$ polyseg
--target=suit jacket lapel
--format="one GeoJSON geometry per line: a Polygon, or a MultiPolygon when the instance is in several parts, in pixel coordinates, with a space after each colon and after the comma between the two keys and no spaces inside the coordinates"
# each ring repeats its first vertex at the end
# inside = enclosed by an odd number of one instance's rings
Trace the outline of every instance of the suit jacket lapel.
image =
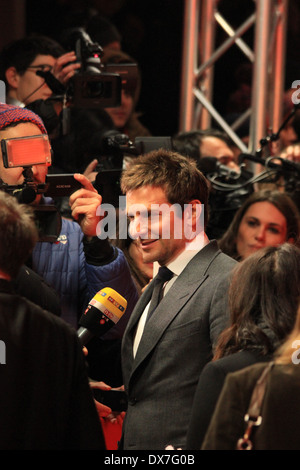
{"type": "MultiPolygon", "coordinates": [[[[212,261],[219,252],[216,242],[212,242],[205,247],[192,259],[163,299],[151,317],[148,324],[145,327],[133,364],[132,373],[152,350],[159,340],[170,323],[188,301],[193,294],[202,284],[208,276],[206,273],[209,266],[212,261]]],[[[141,314],[151,297],[153,288],[151,283],[138,302],[128,325],[128,330],[133,340],[136,326],[141,314]]]]}
{"type": "Polygon", "coordinates": [[[176,315],[180,312],[183,307],[198,288],[205,281],[206,275],[201,279],[197,278],[197,281],[189,284],[184,283],[184,279],[177,278],[176,285],[173,285],[154,312],[145,327],[136,355],[133,366],[133,371],[134,371],[155,346],[176,315]]]}

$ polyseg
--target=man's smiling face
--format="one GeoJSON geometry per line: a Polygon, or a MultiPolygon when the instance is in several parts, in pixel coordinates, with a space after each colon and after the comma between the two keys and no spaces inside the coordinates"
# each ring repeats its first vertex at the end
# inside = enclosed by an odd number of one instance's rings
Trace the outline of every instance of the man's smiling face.
{"type": "Polygon", "coordinates": [[[161,265],[167,264],[179,255],[184,249],[186,244],[186,240],[184,236],[179,237],[175,235],[178,228],[183,234],[183,216],[180,212],[179,216],[173,211],[166,210],[168,216],[166,217],[157,210],[158,206],[169,208],[172,206],[167,199],[164,188],[145,185],[136,189],[128,191],[126,195],[126,200],[127,214],[130,220],[129,233],[132,238],[136,238],[143,255],[143,261],[149,263],[156,261],[161,265]]]}

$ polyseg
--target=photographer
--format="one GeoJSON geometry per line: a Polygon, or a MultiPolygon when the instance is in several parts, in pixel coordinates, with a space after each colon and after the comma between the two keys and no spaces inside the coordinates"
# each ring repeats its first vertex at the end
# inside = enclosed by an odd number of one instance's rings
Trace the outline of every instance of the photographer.
{"type": "Polygon", "coordinates": [[[54,127],[57,122],[57,115],[60,111],[60,103],[55,100],[51,101],[53,92],[49,87],[43,77],[39,76],[37,72],[46,72],[50,71],[61,84],[66,84],[80,66],[76,61],[76,57],[75,52],[71,51],[66,53],[59,43],[50,38],[40,35],[32,35],[10,43],[3,48],[0,55],[0,79],[3,80],[6,86],[6,103],[22,106],[32,105],[33,101],[36,105],[41,104],[39,100],[48,101],[44,107],[44,111],[49,119],[50,125],[54,127]]]}
{"type": "MultiPolygon", "coordinates": [[[[122,168],[123,164],[123,156],[120,156],[117,150],[114,154],[110,153],[105,142],[107,136],[112,136],[112,132],[123,134],[133,142],[137,136],[151,136],[150,131],[141,123],[139,114],[136,109],[140,94],[141,84],[140,70],[134,59],[120,50],[105,49],[100,53],[101,59],[100,63],[94,65],[91,57],[93,48],[97,48],[97,43],[92,43],[91,38],[82,31],[74,29],[73,34],[73,40],[69,40],[68,46],[76,49],[79,59],[83,64],[76,78],[84,77],[81,88],[82,95],[73,92],[80,87],[69,88],[70,94],[68,98],[70,103],[68,110],[68,131],[57,136],[51,141],[54,152],[53,164],[55,169],[67,172],[81,171],[87,174],[85,170],[90,166],[92,173],[98,163],[99,168],[111,169],[122,168]],[[101,79],[117,74],[121,76],[121,82],[117,88],[114,82],[111,83],[112,89],[110,100],[106,95],[106,81],[101,85],[101,79]],[[86,77],[99,79],[99,85],[103,86],[103,99],[99,98],[92,83],[85,82],[86,77]],[[85,90],[90,90],[90,97],[87,99],[83,97],[85,90]],[[94,106],[94,100],[98,101],[98,106],[94,106]]],[[[96,175],[91,174],[89,179],[96,175]]]]}
{"type": "MultiPolygon", "coordinates": [[[[62,219],[62,227],[56,242],[38,242],[33,251],[32,258],[32,268],[40,275],[60,294],[62,318],[73,326],[77,328],[77,321],[83,310],[95,293],[104,287],[110,287],[116,290],[125,297],[128,303],[126,313],[117,325],[109,331],[109,335],[113,338],[121,338],[128,318],[137,299],[137,291],[131,279],[128,265],[122,252],[112,246],[107,239],[101,240],[96,237],[96,228],[99,221],[96,210],[101,203],[102,198],[88,180],[82,175],[78,174],[74,177],[83,187],[71,195],[70,202],[73,220],[62,219]]],[[[39,116],[27,109],[10,105],[0,104],[0,140],[5,139],[5,144],[10,139],[14,139],[18,142],[23,142],[25,152],[27,142],[18,140],[30,136],[39,136],[47,134],[46,130],[39,116]]],[[[24,181],[23,167],[4,168],[2,151],[0,157],[0,177],[3,183],[1,189],[8,190],[10,185],[22,185],[24,181]]],[[[48,168],[46,163],[32,165],[32,174],[33,182],[37,184],[44,184],[48,168]]],[[[33,204],[46,207],[48,203],[43,194],[37,194],[33,204]]]]}
{"type": "Polygon", "coordinates": [[[191,157],[196,161],[199,168],[203,173],[204,168],[201,167],[200,159],[204,157],[214,157],[218,160],[220,164],[225,165],[232,170],[238,172],[239,168],[235,161],[234,154],[230,146],[230,141],[225,134],[217,129],[212,128],[208,129],[202,130],[197,129],[189,131],[178,132],[173,138],[173,144],[177,151],[184,155],[191,157]]]}

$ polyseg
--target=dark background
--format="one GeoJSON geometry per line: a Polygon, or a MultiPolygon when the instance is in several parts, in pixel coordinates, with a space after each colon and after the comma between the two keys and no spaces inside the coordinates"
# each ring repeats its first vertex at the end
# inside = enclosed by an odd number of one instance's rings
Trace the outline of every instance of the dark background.
{"type": "MultiPolygon", "coordinates": [[[[92,0],[86,1],[76,0],[26,0],[24,28],[26,34],[37,32],[50,36],[58,40],[63,30],[71,26],[81,26],[93,11],[109,18],[118,28],[122,36],[122,49],[138,61],[142,75],[142,88],[137,110],[142,113],[141,120],[155,136],[172,135],[179,130],[179,112],[183,34],[184,8],[185,0],[92,0]]],[[[234,91],[237,86],[235,72],[239,64],[248,61],[236,46],[232,46],[215,64],[214,79],[214,105],[219,112],[225,113],[229,95],[234,91]]],[[[300,79],[299,59],[300,41],[299,27],[300,21],[300,0],[290,0],[287,37],[286,68],[286,88],[290,87],[293,80],[300,79]]],[[[254,0],[219,0],[218,9],[235,29],[250,15],[254,8],[254,0]]],[[[242,37],[252,48],[253,36],[253,28],[242,37]]],[[[222,30],[217,29],[217,45],[226,38],[222,30]]]]}

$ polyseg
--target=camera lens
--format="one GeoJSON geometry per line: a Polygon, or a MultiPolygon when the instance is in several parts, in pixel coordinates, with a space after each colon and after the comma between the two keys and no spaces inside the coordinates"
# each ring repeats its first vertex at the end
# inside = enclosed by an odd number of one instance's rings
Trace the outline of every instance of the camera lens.
{"type": "Polygon", "coordinates": [[[99,81],[86,81],[84,84],[83,92],[83,96],[86,98],[94,98],[107,97],[111,96],[111,84],[108,82],[102,82],[100,77],[99,81]]]}

